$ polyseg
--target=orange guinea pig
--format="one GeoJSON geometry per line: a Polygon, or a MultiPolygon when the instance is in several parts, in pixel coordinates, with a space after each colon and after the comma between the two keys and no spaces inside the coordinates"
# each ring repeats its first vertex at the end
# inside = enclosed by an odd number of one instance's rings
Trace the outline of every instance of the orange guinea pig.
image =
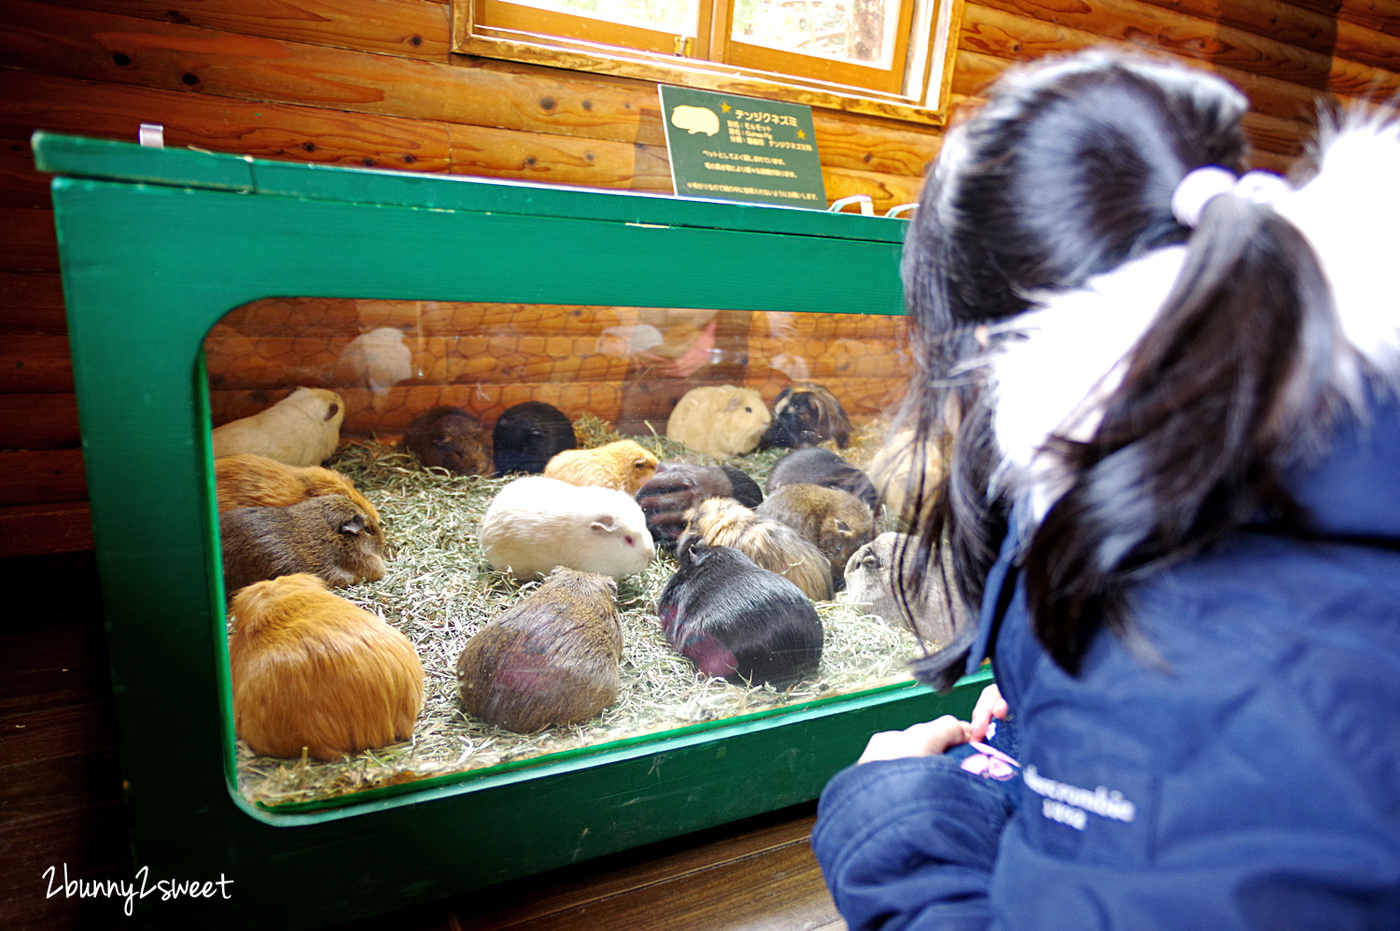
{"type": "Polygon", "coordinates": [[[375,507],[356,489],[352,480],[334,470],[318,466],[291,466],[270,457],[254,454],[238,454],[219,458],[214,461],[218,507],[220,513],[239,507],[286,507],[316,496],[341,494],[349,498],[365,512],[370,535],[383,547],[384,537],[381,521],[375,507]]]}
{"type": "Polygon", "coordinates": [[[369,612],[330,592],[319,577],[302,572],[248,585],[237,593],[230,606],[229,656],[236,733],[258,754],[296,759],[305,751],[313,759],[330,760],[409,739],[424,702],[424,673],[418,654],[408,638],[369,612]]]}
{"type": "Polygon", "coordinates": [[[655,455],[635,441],[624,439],[594,448],[565,450],[552,456],[544,470],[543,475],[580,486],[603,486],[634,495],[655,475],[659,461],[655,455]]]}

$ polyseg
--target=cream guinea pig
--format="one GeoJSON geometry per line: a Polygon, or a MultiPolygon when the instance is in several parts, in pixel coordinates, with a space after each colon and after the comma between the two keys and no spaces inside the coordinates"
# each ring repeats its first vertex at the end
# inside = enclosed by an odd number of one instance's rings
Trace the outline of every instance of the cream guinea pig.
{"type": "Polygon", "coordinates": [[[755,451],[771,421],[771,415],[757,390],[727,385],[701,387],[690,390],[679,401],[668,418],[666,436],[698,453],[718,459],[725,459],[755,451]]]}
{"type": "Polygon", "coordinates": [[[214,428],[212,435],[214,458],[244,453],[262,455],[295,466],[319,465],[334,453],[339,443],[339,430],[345,414],[343,400],[331,390],[300,387],[277,403],[258,413],[214,428]]]}
{"type": "Polygon", "coordinates": [[[577,486],[538,474],[509,481],[493,498],[482,521],[479,538],[484,555],[493,568],[504,571],[521,580],[547,574],[558,565],[617,578],[643,571],[655,556],[655,548],[639,504],[627,493],[597,486],[577,486]]]}

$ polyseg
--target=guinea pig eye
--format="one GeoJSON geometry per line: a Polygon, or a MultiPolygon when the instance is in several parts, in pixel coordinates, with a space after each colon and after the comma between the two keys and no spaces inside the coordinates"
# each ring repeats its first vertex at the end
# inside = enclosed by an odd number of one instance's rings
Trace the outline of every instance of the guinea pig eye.
{"type": "Polygon", "coordinates": [[[629,546],[633,546],[635,544],[634,537],[630,535],[625,535],[624,540],[625,544],[629,546]]]}
{"type": "Polygon", "coordinates": [[[752,411],[752,407],[750,406],[746,406],[745,411],[751,413],[752,411]]]}

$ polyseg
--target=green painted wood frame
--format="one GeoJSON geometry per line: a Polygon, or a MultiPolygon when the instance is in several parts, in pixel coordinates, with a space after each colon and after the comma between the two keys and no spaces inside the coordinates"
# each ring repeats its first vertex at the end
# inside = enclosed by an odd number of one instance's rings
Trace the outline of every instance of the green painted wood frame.
{"type": "Polygon", "coordinates": [[[149,924],[293,927],[349,920],[492,884],[813,799],[834,773],[855,758],[869,734],[945,713],[967,714],[986,676],[971,677],[946,697],[909,683],[509,767],[371,793],[325,810],[261,810],[237,794],[202,339],[225,312],[255,299],[284,296],[693,307],[806,312],[902,313],[898,267],[903,221],[805,210],[456,178],[299,165],[38,133],[33,140],[38,165],[51,173],[95,541],[104,599],[136,867],[150,889],[134,903],[149,924]],[[168,898],[172,882],[222,880],[210,899],[168,898]]]}

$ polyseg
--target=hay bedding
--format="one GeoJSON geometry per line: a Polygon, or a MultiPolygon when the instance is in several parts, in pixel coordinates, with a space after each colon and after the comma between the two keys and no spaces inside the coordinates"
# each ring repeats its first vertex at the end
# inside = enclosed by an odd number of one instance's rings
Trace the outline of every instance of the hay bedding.
{"type": "MultiPolygon", "coordinates": [[[[523,736],[470,718],[456,697],[455,662],[466,641],[487,622],[526,596],[538,583],[515,584],[485,564],[475,535],[493,494],[509,480],[426,471],[402,448],[378,442],[344,443],[329,465],[350,477],[381,513],[390,547],[386,577],[337,592],[402,631],[416,645],[426,673],[426,702],[411,740],[331,763],[260,756],[237,742],[238,788],[248,800],[267,805],[313,802],[380,787],[492,766],[864,689],[909,678],[905,661],[921,650],[913,636],[839,601],[816,604],[826,631],[820,674],[780,692],[771,686],[749,687],[697,676],[693,666],[671,648],[651,607],[676,564],[664,553],[644,573],[618,581],[618,598],[624,637],[620,696],[616,703],[587,723],[523,736]]],[[[775,450],[729,461],[763,483],[770,468],[787,450],[775,450]]],[[[577,425],[581,446],[594,446],[618,437],[604,426],[584,420],[577,425]]],[[[698,458],[662,437],[641,440],[662,458],[698,458]]]]}

